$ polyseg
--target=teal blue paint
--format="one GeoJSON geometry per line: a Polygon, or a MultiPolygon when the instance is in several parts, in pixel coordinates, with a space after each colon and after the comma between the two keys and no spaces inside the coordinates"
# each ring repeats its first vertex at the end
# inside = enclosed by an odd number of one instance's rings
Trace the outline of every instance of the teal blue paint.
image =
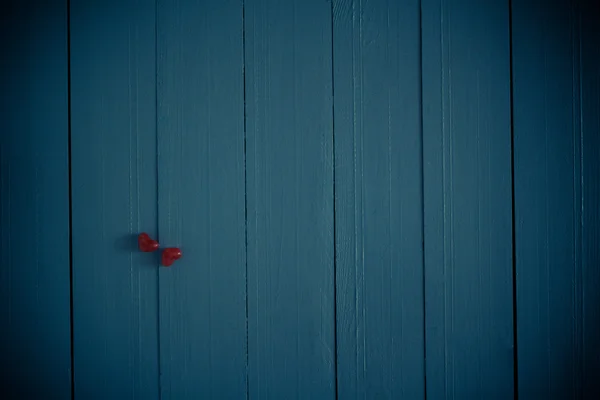
{"type": "Polygon", "coordinates": [[[598,212],[600,171],[598,167],[600,124],[598,117],[600,106],[600,56],[597,45],[600,35],[597,26],[600,14],[597,8],[583,2],[576,6],[567,2],[554,2],[553,6],[541,9],[535,1],[514,0],[512,5],[513,25],[514,128],[515,176],[517,326],[519,398],[526,399],[600,398],[600,385],[597,378],[600,371],[600,320],[598,287],[600,283],[598,240],[600,233],[598,212]]]}
{"type": "Polygon", "coordinates": [[[153,1],[101,1],[71,0],[71,112],[73,264],[73,305],[75,397],[87,399],[158,399],[158,321],[157,276],[158,254],[138,252],[136,238],[138,233],[146,232],[155,238],[157,233],[157,200],[155,102],[155,10],[153,1]]]}
{"type": "Polygon", "coordinates": [[[245,56],[247,135],[246,167],[247,171],[248,333],[249,398],[298,399],[331,399],[335,397],[334,242],[332,71],[331,3],[321,0],[295,1],[245,0],[245,56]]]}
{"type": "Polygon", "coordinates": [[[420,1],[403,2],[338,0],[333,2],[334,43],[335,155],[337,287],[337,348],[338,394],[343,399],[360,398],[413,399],[424,398],[424,354],[422,189],[420,27],[420,1]]]}
{"type": "Polygon", "coordinates": [[[598,23],[600,19],[600,8],[592,1],[582,1],[579,11],[581,49],[580,91],[581,139],[582,153],[581,165],[582,183],[581,196],[582,204],[581,237],[581,272],[579,285],[575,290],[582,295],[579,301],[581,324],[580,360],[582,364],[574,371],[582,373],[581,392],[589,399],[600,398],[600,315],[600,224],[600,57],[600,31],[598,23]]]}
{"type": "Polygon", "coordinates": [[[241,0],[198,2],[158,1],[157,83],[158,104],[159,240],[162,246],[180,246],[183,256],[170,267],[160,269],[160,309],[161,399],[242,399],[246,397],[246,281],[245,246],[243,66],[243,18],[241,0]]]}
{"type": "Polygon", "coordinates": [[[23,1],[4,4],[0,17],[0,28],[2,60],[0,64],[0,262],[0,384],[3,398],[42,398],[49,392],[57,399],[69,399],[71,390],[70,375],[69,236],[68,139],[68,89],[67,10],[65,2],[56,1],[23,1]]]}
{"type": "Polygon", "coordinates": [[[71,0],[71,199],[69,203],[67,3],[25,3],[5,8],[0,25],[3,41],[0,135],[0,351],[3,398],[71,398],[71,372],[76,398],[196,399],[201,398],[420,399],[472,398],[525,399],[600,398],[600,246],[600,139],[599,10],[590,2],[555,2],[545,9],[527,0],[479,2],[474,0],[360,1],[356,0],[94,1],[71,0]],[[137,250],[136,236],[145,231],[161,243],[159,252],[144,255],[137,250]],[[169,268],[159,267],[161,249],[179,246],[184,255],[169,268]],[[72,243],[73,343],[69,337],[69,239],[72,243]],[[69,204],[73,229],[69,238],[69,204]]]}
{"type": "Polygon", "coordinates": [[[469,398],[504,399],[511,398],[514,392],[513,351],[511,159],[509,10],[507,1],[445,0],[422,0],[422,34],[424,207],[426,351],[427,397],[434,399],[469,398]]]}

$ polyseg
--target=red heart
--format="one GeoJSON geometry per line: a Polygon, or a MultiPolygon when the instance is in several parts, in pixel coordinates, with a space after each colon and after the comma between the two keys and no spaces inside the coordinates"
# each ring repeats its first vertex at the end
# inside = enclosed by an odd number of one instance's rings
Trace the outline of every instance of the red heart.
{"type": "Polygon", "coordinates": [[[174,261],[178,260],[182,255],[181,250],[178,248],[167,248],[163,251],[162,256],[162,265],[168,267],[172,265],[174,261]]]}
{"type": "Polygon", "coordinates": [[[159,248],[159,244],[156,240],[151,239],[147,233],[141,233],[138,237],[138,245],[139,249],[143,252],[151,252],[155,251],[159,248]]]}

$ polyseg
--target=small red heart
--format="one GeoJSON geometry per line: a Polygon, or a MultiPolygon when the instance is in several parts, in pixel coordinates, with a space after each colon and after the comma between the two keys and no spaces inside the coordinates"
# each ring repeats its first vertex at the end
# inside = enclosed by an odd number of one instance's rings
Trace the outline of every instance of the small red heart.
{"type": "Polygon", "coordinates": [[[168,267],[172,265],[174,261],[178,260],[182,255],[181,250],[178,248],[167,248],[163,251],[162,256],[162,265],[168,267]]]}
{"type": "Polygon", "coordinates": [[[139,249],[143,252],[151,252],[155,251],[159,248],[159,244],[156,240],[151,239],[147,233],[141,233],[138,237],[138,245],[139,249]]]}

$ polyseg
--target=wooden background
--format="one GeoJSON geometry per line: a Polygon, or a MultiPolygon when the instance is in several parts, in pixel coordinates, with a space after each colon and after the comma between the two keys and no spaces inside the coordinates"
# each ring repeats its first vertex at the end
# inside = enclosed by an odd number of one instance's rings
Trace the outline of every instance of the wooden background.
{"type": "Polygon", "coordinates": [[[600,10],[592,1],[552,0],[542,7],[535,0],[101,0],[26,1],[8,4],[1,15],[0,176],[0,354],[2,398],[160,399],[477,399],[600,399],[600,10]],[[159,267],[160,253],[139,253],[135,239],[141,231],[157,238],[163,247],[180,246],[184,256],[170,268],[159,267]]]}

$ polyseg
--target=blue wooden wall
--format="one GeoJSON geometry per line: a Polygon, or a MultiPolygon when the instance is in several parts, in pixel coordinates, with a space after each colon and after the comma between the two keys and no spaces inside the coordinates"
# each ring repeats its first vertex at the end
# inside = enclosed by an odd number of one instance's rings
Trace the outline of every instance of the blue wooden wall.
{"type": "Polygon", "coordinates": [[[248,393],[249,398],[289,399],[335,398],[334,227],[332,76],[332,51],[331,3],[320,0],[246,0],[244,17],[245,35],[246,170],[248,306],[248,393]]]}
{"type": "Polygon", "coordinates": [[[137,233],[146,232],[155,237],[157,233],[156,93],[155,43],[155,24],[154,2],[72,0],[70,4],[71,175],[72,225],[72,264],[74,397],[90,399],[123,398],[149,399],[158,398],[158,325],[157,255],[137,251],[137,233]]]}
{"type": "Polygon", "coordinates": [[[420,37],[420,1],[393,2],[381,1],[335,0],[333,4],[334,114],[336,219],[337,379],[339,399],[387,398],[423,398],[425,394],[423,252],[423,228],[420,37]]]}
{"type": "Polygon", "coordinates": [[[504,1],[452,0],[445,1],[423,0],[422,7],[423,185],[424,189],[425,307],[426,387],[428,397],[435,399],[469,398],[502,399],[511,398],[514,392],[512,259],[511,140],[510,64],[510,32],[508,3],[504,1]]]}
{"type": "Polygon", "coordinates": [[[48,0],[42,3],[30,0],[2,4],[0,15],[0,398],[43,398],[45,393],[53,393],[56,398],[69,398],[71,391],[70,281],[69,176],[68,51],[68,25],[67,10],[63,1],[48,0]]]}
{"type": "Polygon", "coordinates": [[[533,0],[224,0],[80,0],[41,2],[30,0],[6,7],[1,16],[0,111],[0,397],[4,398],[165,399],[229,398],[234,399],[448,399],[453,398],[600,399],[600,8],[591,1],[551,0],[545,8],[533,0]],[[161,252],[139,253],[136,238],[143,231],[160,241],[161,252]],[[180,247],[184,256],[169,268],[159,267],[164,247],[180,247]]]}
{"type": "Polygon", "coordinates": [[[180,247],[184,256],[171,268],[160,268],[159,279],[160,393],[162,399],[240,399],[246,397],[247,381],[245,201],[244,171],[243,12],[241,0],[204,1],[160,0],[157,4],[157,124],[158,146],[158,238],[162,245],[180,247]]]}
{"type": "Polygon", "coordinates": [[[535,1],[513,0],[514,190],[515,216],[516,292],[518,395],[525,399],[600,398],[600,263],[600,158],[600,50],[599,7],[583,1],[576,5],[565,2],[552,1],[552,6],[541,9],[535,1]]]}

